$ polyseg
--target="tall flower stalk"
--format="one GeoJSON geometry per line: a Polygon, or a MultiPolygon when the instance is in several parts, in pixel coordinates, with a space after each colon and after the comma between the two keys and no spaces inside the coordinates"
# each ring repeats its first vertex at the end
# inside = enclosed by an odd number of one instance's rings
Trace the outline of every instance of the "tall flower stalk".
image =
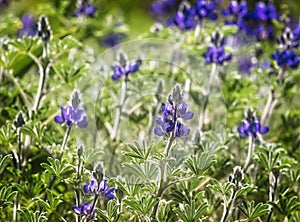
{"type": "Polygon", "coordinates": [[[254,148],[254,139],[256,139],[259,133],[260,134],[265,134],[269,131],[269,127],[267,126],[262,126],[259,118],[257,118],[255,112],[251,109],[247,109],[245,113],[245,118],[242,122],[242,126],[238,126],[237,129],[239,133],[241,138],[245,138],[249,135],[249,140],[247,156],[244,165],[244,169],[245,171],[248,167],[250,163],[252,156],[254,148]]]}
{"type": "MultiPolygon", "coordinates": [[[[123,52],[119,52],[118,57],[118,63],[114,65],[112,65],[112,71],[113,69],[112,77],[111,77],[113,81],[117,81],[122,78],[122,83],[121,90],[120,99],[118,102],[116,111],[114,119],[114,122],[111,134],[111,139],[114,143],[118,137],[119,127],[121,120],[121,115],[124,108],[127,97],[127,85],[129,76],[135,73],[139,70],[141,64],[141,60],[139,59],[134,62],[129,62],[127,57],[123,52]]],[[[110,166],[109,168],[111,172],[112,170],[114,161],[114,157],[117,147],[117,146],[113,144],[111,147],[111,151],[110,166]]]]}
{"type": "MultiPolygon", "coordinates": [[[[190,128],[184,129],[184,125],[181,121],[181,119],[185,120],[189,120],[193,118],[194,114],[193,112],[188,111],[188,106],[183,100],[183,94],[181,88],[178,83],[173,89],[172,93],[168,97],[168,104],[162,103],[162,115],[155,120],[158,125],[154,130],[155,135],[164,137],[167,139],[166,144],[164,151],[165,158],[167,159],[171,150],[173,145],[176,138],[186,138],[190,132],[190,128]]],[[[167,164],[165,160],[161,160],[159,164],[160,174],[160,178],[156,196],[158,199],[161,197],[168,186],[165,179],[165,169],[167,164]]],[[[159,200],[155,205],[152,212],[152,216],[154,220],[156,220],[156,216],[159,204],[159,200]]]]}

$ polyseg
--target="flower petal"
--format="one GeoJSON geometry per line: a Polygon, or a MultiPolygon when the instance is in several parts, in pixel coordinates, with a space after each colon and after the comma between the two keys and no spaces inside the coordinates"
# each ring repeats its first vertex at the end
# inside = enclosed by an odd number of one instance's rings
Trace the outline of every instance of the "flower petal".
{"type": "Polygon", "coordinates": [[[88,126],[88,122],[86,116],[84,116],[82,120],[79,122],[78,121],[78,126],[81,128],[86,128],[88,126]]]}
{"type": "Polygon", "coordinates": [[[159,136],[163,136],[164,134],[164,133],[161,129],[161,128],[156,127],[154,130],[155,135],[159,136]]]}
{"type": "Polygon", "coordinates": [[[269,132],[269,127],[267,126],[262,126],[260,129],[260,134],[267,134],[265,133],[269,132]]]}
{"type": "Polygon", "coordinates": [[[186,120],[192,119],[194,117],[194,113],[192,112],[186,112],[182,118],[186,120]]]}
{"type": "Polygon", "coordinates": [[[60,124],[64,123],[64,118],[61,116],[58,115],[54,117],[54,121],[57,123],[61,123],[60,124]]]}
{"type": "Polygon", "coordinates": [[[81,214],[81,208],[80,208],[77,206],[73,206],[72,209],[74,212],[75,213],[79,215],[81,214]]]}
{"type": "Polygon", "coordinates": [[[89,188],[88,184],[84,184],[83,189],[85,193],[89,193],[89,188]]]}

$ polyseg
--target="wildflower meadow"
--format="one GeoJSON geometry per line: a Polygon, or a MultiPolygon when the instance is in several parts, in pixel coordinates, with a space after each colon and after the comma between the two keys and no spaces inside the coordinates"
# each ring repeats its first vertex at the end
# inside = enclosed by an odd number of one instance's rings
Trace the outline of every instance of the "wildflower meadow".
{"type": "Polygon", "coordinates": [[[285,1],[281,0],[151,0],[147,1],[135,0],[0,0],[0,196],[0,222],[42,222],[46,221],[81,222],[101,221],[106,222],[139,221],[158,222],[217,222],[300,222],[300,26],[299,22],[300,4],[298,0],[285,1]]]}

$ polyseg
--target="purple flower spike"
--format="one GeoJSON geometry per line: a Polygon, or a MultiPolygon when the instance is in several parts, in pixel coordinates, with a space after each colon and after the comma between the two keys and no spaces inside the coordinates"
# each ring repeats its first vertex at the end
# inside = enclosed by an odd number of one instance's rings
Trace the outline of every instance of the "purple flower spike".
{"type": "Polygon", "coordinates": [[[66,125],[70,127],[74,125],[79,127],[82,128],[86,128],[88,124],[87,117],[85,116],[85,112],[83,109],[77,108],[75,109],[71,106],[67,106],[66,109],[63,107],[61,107],[61,115],[58,115],[54,117],[54,121],[57,123],[61,124],[66,123],[66,125]]]}
{"type": "Polygon", "coordinates": [[[278,51],[277,49],[275,54],[272,54],[272,58],[277,61],[278,66],[285,67],[290,67],[292,69],[296,69],[298,67],[299,63],[299,59],[297,55],[296,55],[294,51],[289,50],[285,50],[280,52],[279,49],[278,51]]]}
{"type": "Polygon", "coordinates": [[[61,108],[61,115],[58,115],[54,117],[54,120],[56,123],[63,124],[65,123],[68,127],[70,127],[74,125],[79,127],[82,128],[86,128],[88,125],[87,116],[86,118],[84,109],[79,108],[79,105],[81,101],[79,97],[79,92],[78,90],[74,90],[73,94],[72,92],[71,101],[72,105],[70,106],[69,104],[66,108],[62,107],[61,108]]]}
{"type": "Polygon", "coordinates": [[[178,11],[173,18],[172,18],[167,21],[167,25],[170,26],[177,26],[179,29],[184,30],[189,30],[194,28],[196,24],[194,17],[195,13],[195,11],[194,9],[190,7],[190,5],[185,2],[183,2],[180,6],[178,11]]]}
{"type": "Polygon", "coordinates": [[[87,204],[86,202],[81,202],[83,203],[79,206],[73,206],[72,209],[75,213],[79,215],[83,215],[89,217],[91,217],[93,213],[93,209],[92,208],[93,204],[91,203],[87,204]]]}
{"type": "MultiPolygon", "coordinates": [[[[139,70],[141,63],[142,63],[140,59],[139,59],[134,62],[130,63],[131,62],[125,61],[125,60],[116,65],[113,65],[112,68],[113,72],[112,75],[112,79],[116,81],[117,80],[121,78],[122,76],[126,76],[124,77],[127,78],[131,75],[135,73],[139,70]]],[[[124,59],[126,58],[124,57],[123,57],[124,59]]]]}
{"type": "Polygon", "coordinates": [[[126,37],[126,35],[122,33],[112,33],[108,35],[102,39],[102,45],[108,47],[114,47],[120,43],[122,39],[126,37]]]}
{"type": "Polygon", "coordinates": [[[242,122],[242,126],[238,126],[237,129],[237,130],[239,133],[241,138],[244,138],[248,136],[255,138],[257,137],[257,134],[259,134],[263,135],[270,131],[268,126],[261,126],[260,119],[255,117],[255,115],[254,113],[250,111],[249,113],[249,110],[246,117],[242,122]]]}
{"type": "Polygon", "coordinates": [[[195,13],[197,17],[198,15],[199,20],[206,18],[208,18],[212,20],[216,20],[218,17],[217,13],[213,10],[215,10],[215,3],[211,3],[206,0],[199,0],[199,1],[195,3],[194,7],[195,9],[195,13]]]}
{"type": "Polygon", "coordinates": [[[87,184],[86,183],[83,187],[85,193],[90,194],[100,195],[105,197],[110,200],[111,198],[112,200],[115,196],[111,193],[115,190],[114,189],[113,187],[109,188],[108,187],[107,181],[104,179],[99,183],[94,179],[92,179],[89,185],[87,184]]]}
{"type": "Polygon", "coordinates": [[[183,95],[182,95],[180,87],[176,85],[171,95],[169,95],[167,104],[163,103],[161,107],[162,113],[161,117],[156,118],[156,122],[159,126],[154,129],[154,131],[155,135],[159,136],[174,137],[178,137],[185,138],[189,135],[190,129],[184,129],[184,125],[179,121],[180,118],[185,120],[189,120],[193,118],[194,114],[193,112],[187,111],[188,110],[188,106],[183,100],[183,95]]]}
{"type": "Polygon", "coordinates": [[[74,12],[74,15],[78,17],[79,16],[80,16],[84,15],[89,17],[93,17],[96,11],[96,7],[94,5],[90,4],[89,4],[88,0],[78,0],[77,4],[77,8],[74,12]]]}

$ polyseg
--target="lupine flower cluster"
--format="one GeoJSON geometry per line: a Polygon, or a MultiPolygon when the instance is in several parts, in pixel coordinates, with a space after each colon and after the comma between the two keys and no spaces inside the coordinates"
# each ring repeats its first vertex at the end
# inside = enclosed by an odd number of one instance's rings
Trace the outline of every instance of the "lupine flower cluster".
{"type": "Polygon", "coordinates": [[[244,0],[235,0],[230,2],[229,1],[228,8],[224,10],[223,11],[223,15],[227,17],[231,17],[231,20],[225,20],[226,25],[227,24],[231,24],[238,25],[239,29],[243,27],[243,20],[246,15],[247,15],[248,11],[248,6],[246,1],[244,0]]]}
{"type": "Polygon", "coordinates": [[[93,218],[96,205],[99,198],[100,197],[104,197],[109,200],[115,198],[115,195],[111,193],[115,190],[114,189],[113,187],[108,188],[107,180],[102,178],[104,177],[102,164],[96,164],[95,169],[92,174],[93,175],[93,179],[91,180],[89,184],[84,184],[83,189],[85,193],[85,194],[95,196],[92,198],[94,198],[92,203],[82,202],[83,203],[79,206],[73,206],[73,210],[76,214],[87,217],[88,218],[93,218]]]}
{"type": "Polygon", "coordinates": [[[84,15],[89,17],[93,17],[96,11],[96,7],[92,4],[90,4],[88,0],[78,0],[77,4],[77,8],[74,12],[74,15],[78,17],[79,16],[80,16],[84,15]]]}
{"type": "Polygon", "coordinates": [[[230,61],[232,57],[232,53],[228,54],[226,53],[224,48],[225,40],[224,36],[221,35],[219,31],[217,31],[212,35],[211,40],[211,45],[208,49],[203,55],[205,59],[205,64],[215,63],[222,66],[225,61],[230,61]]]}
{"type": "Polygon", "coordinates": [[[114,47],[120,43],[122,39],[126,37],[126,34],[122,33],[111,33],[109,34],[102,39],[102,45],[108,47],[114,47]]]}
{"type": "Polygon", "coordinates": [[[190,132],[190,128],[184,129],[184,124],[180,122],[180,119],[189,120],[193,118],[194,114],[193,112],[188,111],[188,106],[183,100],[183,95],[179,85],[176,85],[173,90],[172,95],[169,95],[167,104],[162,103],[162,115],[156,119],[156,123],[160,126],[154,129],[155,134],[158,136],[165,136],[169,138],[172,137],[179,137],[184,138],[188,136],[190,132]]]}
{"type": "Polygon", "coordinates": [[[296,69],[298,67],[299,63],[299,59],[295,52],[294,53],[293,49],[298,47],[300,38],[299,39],[300,33],[300,28],[298,24],[293,31],[288,27],[285,29],[282,35],[277,41],[279,45],[279,49],[276,50],[275,54],[272,54],[272,58],[277,62],[278,66],[285,68],[288,67],[292,69],[296,69]]]}
{"type": "Polygon", "coordinates": [[[36,35],[37,30],[36,29],[36,22],[32,15],[28,14],[25,14],[21,17],[22,27],[18,32],[18,36],[20,37],[25,36],[32,36],[36,35]]]}
{"type": "Polygon", "coordinates": [[[254,113],[252,109],[248,109],[245,113],[245,118],[242,122],[242,126],[238,126],[237,129],[239,133],[241,138],[246,138],[244,137],[250,136],[254,138],[257,138],[257,135],[260,134],[264,135],[265,134],[269,131],[269,127],[267,126],[261,126],[260,119],[255,116],[255,111],[254,113]]]}
{"type": "Polygon", "coordinates": [[[111,193],[115,190],[114,189],[113,187],[109,188],[106,179],[103,179],[99,184],[95,179],[91,179],[89,186],[88,184],[85,184],[83,188],[85,193],[88,194],[93,194],[105,197],[110,200],[111,198],[112,200],[115,196],[111,193]]]}
{"type": "Polygon", "coordinates": [[[201,21],[206,18],[211,20],[215,20],[219,17],[215,11],[215,9],[216,3],[207,1],[208,0],[198,0],[194,5],[194,7],[191,7],[187,2],[183,2],[179,7],[178,11],[173,18],[169,19],[167,23],[169,27],[170,26],[176,26],[181,29],[184,30],[188,30],[193,29],[196,25],[198,21],[201,21]]]}
{"type": "Polygon", "coordinates": [[[85,110],[80,108],[79,107],[80,102],[81,102],[78,90],[75,90],[72,95],[71,98],[71,104],[73,105],[67,105],[66,108],[62,107],[61,108],[61,115],[58,115],[54,117],[54,121],[57,123],[62,124],[66,124],[68,127],[77,126],[81,128],[86,128],[88,125],[88,121],[86,116],[85,115],[85,110]]]}
{"type": "Polygon", "coordinates": [[[168,14],[169,13],[173,10],[175,5],[176,5],[176,0],[157,0],[153,2],[151,6],[151,13],[157,16],[162,15],[168,14]]]}
{"type": "Polygon", "coordinates": [[[119,53],[119,60],[117,64],[113,65],[112,66],[113,73],[112,74],[112,79],[116,81],[117,80],[121,78],[123,75],[126,79],[127,78],[138,71],[141,64],[141,60],[139,59],[134,62],[129,62],[126,57],[123,53],[119,53]]]}

